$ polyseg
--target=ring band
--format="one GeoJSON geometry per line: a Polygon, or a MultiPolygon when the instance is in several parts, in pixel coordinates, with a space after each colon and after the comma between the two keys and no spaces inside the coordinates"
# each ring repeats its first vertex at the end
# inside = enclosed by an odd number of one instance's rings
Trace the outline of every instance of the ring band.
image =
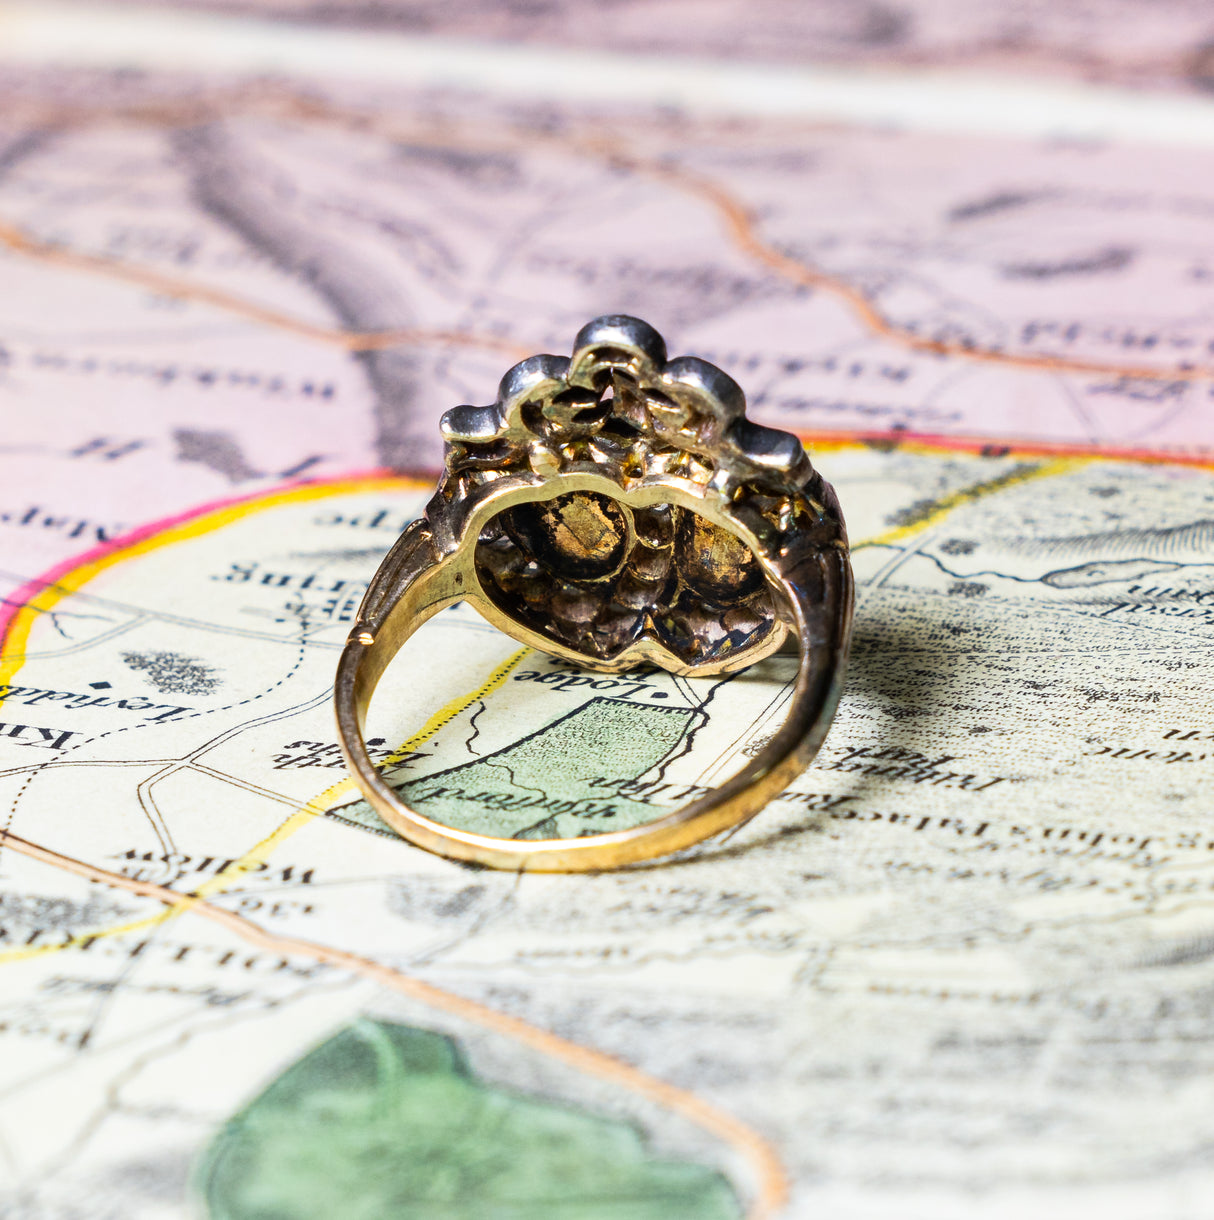
{"type": "Polygon", "coordinates": [[[639,319],[607,315],[582,328],[570,359],[540,354],[509,370],[492,407],[457,407],[444,415],[445,471],[424,516],[407,528],[375,573],[339,662],[334,692],[339,738],[350,771],[368,801],[385,822],[413,844],[456,860],[506,869],[555,872],[610,869],[678,851],[747,821],[809,765],[825,736],[841,693],[854,596],[845,527],[833,489],[815,472],[798,438],[748,421],[741,387],[714,365],[688,356],[668,361],[662,336],[639,319]],[[688,677],[739,671],[796,639],[799,668],[786,720],[748,765],[708,794],[645,824],[574,839],[502,839],[447,827],[405,806],[369,758],[363,731],[372,694],[389,663],[413,633],[436,612],[464,600],[520,642],[590,669],[614,673],[649,663],[688,677]]]}

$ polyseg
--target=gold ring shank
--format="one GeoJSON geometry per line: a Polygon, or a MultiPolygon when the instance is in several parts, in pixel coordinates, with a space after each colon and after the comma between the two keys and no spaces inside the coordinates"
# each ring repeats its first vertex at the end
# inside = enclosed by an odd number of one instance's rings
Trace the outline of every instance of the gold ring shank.
{"type": "Polygon", "coordinates": [[[367,593],[360,623],[345,645],[337,671],[335,701],[340,744],[347,763],[368,801],[387,824],[415,845],[450,858],[513,871],[574,872],[610,869],[678,851],[748,821],[800,774],[816,754],[829,728],[842,688],[853,600],[852,578],[845,547],[805,553],[791,565],[767,573],[785,624],[797,644],[799,670],[786,721],[766,745],[743,769],[709,793],[650,822],[630,828],[576,839],[507,840],[450,828],[409,808],[383,779],[365,746],[365,723],[373,692],[390,662],[416,630],[439,611],[463,599],[482,609],[482,600],[467,547],[439,557],[427,529],[419,522],[402,536],[367,593]]]}

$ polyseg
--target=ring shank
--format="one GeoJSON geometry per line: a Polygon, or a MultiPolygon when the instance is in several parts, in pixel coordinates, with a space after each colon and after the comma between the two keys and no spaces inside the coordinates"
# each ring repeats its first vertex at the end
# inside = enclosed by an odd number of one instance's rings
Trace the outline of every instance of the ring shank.
{"type": "Polygon", "coordinates": [[[786,721],[756,757],[712,792],[640,826],[574,839],[536,840],[502,839],[447,827],[407,807],[385,781],[368,754],[363,731],[372,695],[387,666],[407,641],[434,614],[462,599],[477,605],[475,580],[465,571],[458,555],[438,556],[428,532],[418,524],[406,531],[380,570],[365,599],[360,619],[342,651],[336,678],[335,699],[339,740],[345,760],[370,804],[389,826],[415,845],[457,860],[517,871],[572,872],[610,869],[674,852],[744,823],[794,780],[812,760],[826,734],[842,689],[853,598],[852,578],[845,549],[831,547],[806,553],[781,573],[776,590],[797,645],[799,669],[786,721]]]}

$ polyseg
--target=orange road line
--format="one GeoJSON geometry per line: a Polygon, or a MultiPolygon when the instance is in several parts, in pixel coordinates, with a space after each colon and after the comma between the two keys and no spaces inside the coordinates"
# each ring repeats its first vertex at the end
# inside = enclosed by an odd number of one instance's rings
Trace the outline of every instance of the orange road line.
{"type": "Polygon", "coordinates": [[[781,250],[759,234],[753,214],[743,202],[718,183],[706,177],[664,162],[643,160],[618,151],[610,155],[627,166],[670,183],[710,204],[720,215],[732,240],[743,252],[794,283],[831,294],[842,301],[872,333],[915,353],[959,358],[985,364],[1042,372],[1113,376],[1131,380],[1173,381],[1192,382],[1214,380],[1214,367],[1184,365],[1168,368],[1145,365],[1125,365],[1090,359],[1012,352],[970,344],[923,337],[887,318],[863,292],[842,278],[820,270],[781,250]]]}
{"type": "MultiPolygon", "coordinates": [[[[721,183],[664,159],[640,156],[625,144],[605,138],[582,138],[558,132],[532,133],[529,140],[515,138],[514,145],[555,145],[663,181],[711,206],[720,215],[734,244],[750,257],[797,284],[831,294],[848,306],[864,325],[876,335],[917,353],[958,358],[1030,371],[1113,376],[1133,380],[1197,382],[1214,379],[1214,367],[1130,365],[1071,357],[1011,352],[964,343],[926,338],[888,319],[864,293],[842,277],[824,271],[786,253],[760,235],[752,210],[721,183]]],[[[384,127],[382,116],[309,98],[290,108],[292,116],[303,120],[338,121],[364,130],[384,127]]],[[[484,137],[468,139],[448,122],[426,142],[486,145],[484,137]]]]}
{"type": "MultiPolygon", "coordinates": [[[[286,954],[295,953],[359,974],[410,997],[500,1033],[586,1073],[624,1087],[684,1117],[731,1145],[753,1168],[759,1188],[746,1220],[769,1220],[787,1203],[789,1181],[774,1146],[744,1123],[686,1091],[659,1080],[606,1053],[584,1047],[477,1002],[443,990],[348,951],[308,941],[274,935],[241,916],[207,901],[206,887],[187,895],[170,888],[122,876],[0,830],[0,845],[82,877],[164,903],[168,909],[150,922],[157,923],[191,911],[225,927],[251,943],[286,954]]],[[[314,499],[339,492],[411,485],[407,477],[374,475],[301,484],[207,506],[198,512],[170,518],[86,553],[51,581],[40,581],[35,600],[68,597],[107,566],[221,526],[259,508],[314,499]]],[[[0,639],[0,669],[7,660],[9,680],[20,669],[22,653],[7,657],[9,647],[22,649],[35,617],[27,607],[17,610],[0,639]]],[[[294,817],[241,859],[276,846],[286,825],[295,828],[294,817]]],[[[126,927],[95,932],[97,938],[131,930],[126,927]]],[[[309,802],[299,814],[318,812],[315,802],[309,802]]],[[[87,933],[72,943],[88,943],[87,933]]]]}
{"type": "MultiPolygon", "coordinates": [[[[843,278],[815,267],[783,251],[760,235],[753,210],[720,182],[661,158],[640,156],[627,145],[610,139],[571,135],[559,132],[528,133],[529,138],[514,138],[514,145],[555,145],[665,182],[711,206],[720,216],[732,241],[742,252],[794,283],[827,293],[842,301],[872,333],[911,351],[1033,371],[1111,376],[1132,380],[1196,382],[1214,379],[1214,367],[1185,365],[1166,368],[1051,355],[1010,352],[961,342],[926,338],[890,320],[861,290],[843,278]]],[[[364,130],[384,126],[381,115],[308,98],[299,100],[288,112],[301,120],[340,121],[364,130]]],[[[468,140],[452,122],[446,122],[426,142],[486,145],[483,137],[468,140]]]]}
{"type": "MultiPolygon", "coordinates": [[[[256,91],[217,97],[212,105],[164,103],[148,107],[116,107],[99,115],[55,107],[45,112],[44,123],[57,128],[108,117],[166,126],[213,120],[234,110],[267,114],[288,121],[337,124],[354,131],[374,131],[433,145],[456,144],[464,148],[558,147],[662,181],[710,206],[719,215],[733,244],[748,256],[791,282],[829,294],[842,302],[871,333],[909,351],[1034,372],[1106,376],[1145,381],[1192,382],[1214,380],[1214,367],[1130,365],[1085,358],[1015,352],[923,336],[889,319],[861,290],[842,277],[812,266],[762,237],[751,209],[720,182],[662,159],[642,156],[617,140],[558,132],[508,133],[504,141],[485,137],[482,127],[469,134],[454,120],[429,120],[426,126],[384,120],[383,114],[302,96],[260,95],[256,91]]],[[[352,351],[374,350],[412,343],[449,343],[527,355],[529,351],[501,337],[415,328],[359,333],[307,323],[225,291],[36,240],[13,226],[0,224],[0,243],[18,252],[80,269],[106,273],[168,295],[199,300],[261,322],[352,351]]]]}
{"type": "Polygon", "coordinates": [[[0,841],[20,854],[92,881],[120,889],[208,919],[255,946],[285,956],[305,956],[335,968],[350,971],[419,1002],[508,1037],[585,1073],[629,1089],[696,1124],[740,1152],[755,1170],[760,1188],[747,1214],[747,1220],[770,1220],[788,1203],[790,1182],[771,1143],[744,1123],[689,1092],[662,1081],[606,1053],[577,1044],[473,1000],[431,985],[359,954],[302,939],[272,934],[247,918],[198,898],[154,883],[139,881],[57,852],[0,829],[0,841]]]}
{"type": "Polygon", "coordinates": [[[519,358],[528,354],[511,341],[495,336],[458,331],[411,328],[366,332],[348,331],[312,323],[215,287],[170,275],[115,259],[73,250],[60,244],[43,241],[6,222],[0,221],[0,243],[16,253],[58,266],[105,275],[169,297],[194,300],[301,337],[339,347],[352,352],[380,350],[409,344],[470,346],[500,351],[519,358]]]}
{"type": "MultiPolygon", "coordinates": [[[[843,278],[815,267],[783,251],[761,236],[751,208],[719,182],[660,158],[640,156],[625,143],[600,137],[581,137],[559,132],[527,133],[508,142],[515,147],[553,145],[663,181],[711,206],[720,215],[734,244],[752,258],[795,283],[834,295],[853,311],[872,333],[912,351],[1040,372],[1113,376],[1133,380],[1198,382],[1214,379],[1214,367],[1185,365],[1166,368],[1051,355],[1009,352],[961,342],[926,338],[888,319],[862,291],[843,278]]],[[[285,108],[288,116],[305,121],[339,122],[360,130],[381,130],[393,127],[379,114],[310,98],[290,98],[285,108]]],[[[470,140],[452,121],[435,124],[436,132],[409,131],[410,137],[420,142],[484,147],[491,143],[477,130],[470,140]]]]}

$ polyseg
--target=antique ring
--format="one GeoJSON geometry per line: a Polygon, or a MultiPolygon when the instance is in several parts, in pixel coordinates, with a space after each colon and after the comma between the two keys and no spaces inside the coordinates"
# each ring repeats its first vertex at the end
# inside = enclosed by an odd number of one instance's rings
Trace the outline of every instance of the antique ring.
{"type": "Polygon", "coordinates": [[[826,734],[841,691],[852,613],[853,589],[845,527],[833,490],[814,470],[798,438],[749,422],[740,386],[715,366],[690,356],[667,361],[664,341],[647,323],[625,316],[606,316],[589,323],[576,338],[572,359],[537,354],[506,373],[494,406],[457,406],[442,417],[446,469],[423,517],[407,527],[374,576],[340,660],[334,689],[339,736],[349,769],[373,808],[395,831],[418,846],[458,860],[514,870],[574,871],[609,869],[679,850],[750,819],[808,765],[826,734]],[[648,663],[688,677],[743,669],[795,639],[799,669],[786,721],[748,764],[713,791],[644,825],[571,839],[504,839],[453,829],[410,810],[373,765],[364,742],[365,714],[378,681],[406,640],[436,612],[464,600],[516,640],[589,669],[615,673],[648,663]]]}

